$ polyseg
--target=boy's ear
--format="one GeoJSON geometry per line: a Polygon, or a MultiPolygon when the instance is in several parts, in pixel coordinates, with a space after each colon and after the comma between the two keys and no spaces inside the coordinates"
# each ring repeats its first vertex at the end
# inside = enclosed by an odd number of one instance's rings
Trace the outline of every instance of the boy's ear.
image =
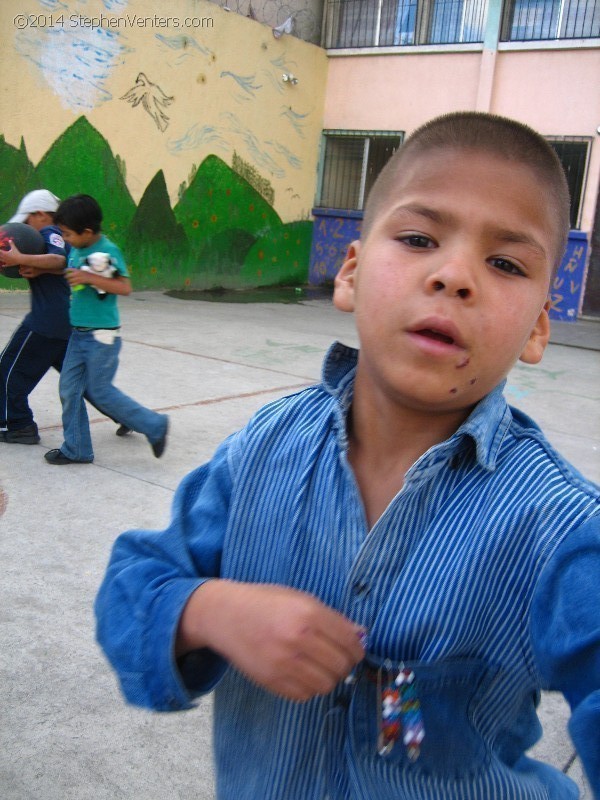
{"type": "Polygon", "coordinates": [[[360,241],[356,240],[349,245],[345,260],[342,266],[335,277],[333,301],[336,308],[340,310],[350,312],[354,311],[355,276],[360,248],[360,241]]]}
{"type": "Polygon", "coordinates": [[[525,363],[532,364],[536,364],[540,362],[549,340],[550,332],[550,321],[548,312],[550,308],[550,300],[547,300],[531,332],[528,340],[520,356],[520,360],[525,363]]]}

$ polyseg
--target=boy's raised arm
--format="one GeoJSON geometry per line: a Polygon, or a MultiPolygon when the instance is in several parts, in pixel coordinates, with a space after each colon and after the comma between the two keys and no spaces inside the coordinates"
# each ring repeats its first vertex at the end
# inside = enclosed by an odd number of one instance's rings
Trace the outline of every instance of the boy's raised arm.
{"type": "Polygon", "coordinates": [[[5,266],[17,266],[33,268],[43,271],[48,271],[57,273],[61,273],[66,265],[66,257],[57,253],[27,254],[20,251],[16,246],[12,240],[9,249],[0,251],[0,263],[5,266]]]}
{"type": "MultiPolygon", "coordinates": [[[[192,707],[193,693],[184,685],[175,656],[175,639],[181,614],[190,596],[206,579],[218,575],[223,538],[225,534],[231,484],[227,462],[227,443],[220,447],[211,463],[194,471],[181,483],[174,498],[171,524],[164,532],[130,531],[121,535],[114,544],[107,570],[96,599],[97,638],[118,676],[125,696],[129,702],[157,710],[166,710],[192,707]]],[[[194,677],[195,694],[210,690],[225,669],[225,664],[214,658],[208,660],[207,675],[194,677]]]]}
{"type": "Polygon", "coordinates": [[[212,580],[205,583],[191,595],[180,620],[176,644],[176,655],[207,647],[219,654],[255,683],[275,694],[296,701],[305,701],[315,696],[329,693],[339,681],[346,677],[364,654],[360,641],[361,628],[311,595],[285,586],[244,583],[226,580],[212,580]]]}
{"type": "Polygon", "coordinates": [[[190,707],[194,695],[212,689],[230,662],[256,683],[278,695],[300,701],[330,691],[363,656],[359,627],[309,594],[282,586],[244,583],[219,579],[222,546],[226,530],[231,488],[226,441],[210,463],[190,474],[182,483],[174,500],[172,521],[166,532],[130,531],[117,539],[96,603],[97,637],[118,675],[126,698],[132,703],[160,710],[190,707]],[[193,663],[193,673],[190,677],[186,663],[193,663]],[[195,657],[203,650],[207,657],[195,657]]]}
{"type": "Polygon", "coordinates": [[[600,799],[600,515],[596,515],[574,532],[558,549],[542,574],[532,605],[532,635],[536,662],[546,688],[562,692],[570,705],[572,714],[569,724],[569,731],[596,797],[600,799]]]}

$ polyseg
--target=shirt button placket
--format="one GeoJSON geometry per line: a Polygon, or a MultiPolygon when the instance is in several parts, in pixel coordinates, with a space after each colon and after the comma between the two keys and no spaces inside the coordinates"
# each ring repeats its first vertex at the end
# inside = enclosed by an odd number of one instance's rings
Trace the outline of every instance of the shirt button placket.
{"type": "Polygon", "coordinates": [[[367,581],[361,580],[359,579],[354,582],[352,586],[352,590],[355,596],[362,599],[367,596],[370,590],[370,587],[367,581]]]}

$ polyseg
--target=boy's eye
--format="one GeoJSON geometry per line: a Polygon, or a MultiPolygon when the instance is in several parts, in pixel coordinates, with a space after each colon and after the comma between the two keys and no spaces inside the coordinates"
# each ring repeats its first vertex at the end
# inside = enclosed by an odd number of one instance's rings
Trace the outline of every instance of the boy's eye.
{"type": "Polygon", "coordinates": [[[489,261],[493,266],[503,272],[511,274],[524,276],[525,274],[524,270],[514,263],[506,259],[502,258],[494,258],[489,261]]]}
{"type": "Polygon", "coordinates": [[[408,235],[398,237],[398,240],[405,244],[415,248],[430,248],[435,247],[434,242],[427,236],[416,234],[408,235]]]}

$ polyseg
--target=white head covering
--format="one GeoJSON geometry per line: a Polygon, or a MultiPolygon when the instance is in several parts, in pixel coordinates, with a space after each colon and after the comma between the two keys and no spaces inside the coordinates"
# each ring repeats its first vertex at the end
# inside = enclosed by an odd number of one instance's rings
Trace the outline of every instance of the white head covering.
{"type": "Polygon", "coordinates": [[[56,212],[61,201],[54,194],[45,189],[38,189],[31,192],[24,196],[19,204],[16,214],[8,221],[12,223],[24,223],[29,215],[39,211],[56,212]]]}

